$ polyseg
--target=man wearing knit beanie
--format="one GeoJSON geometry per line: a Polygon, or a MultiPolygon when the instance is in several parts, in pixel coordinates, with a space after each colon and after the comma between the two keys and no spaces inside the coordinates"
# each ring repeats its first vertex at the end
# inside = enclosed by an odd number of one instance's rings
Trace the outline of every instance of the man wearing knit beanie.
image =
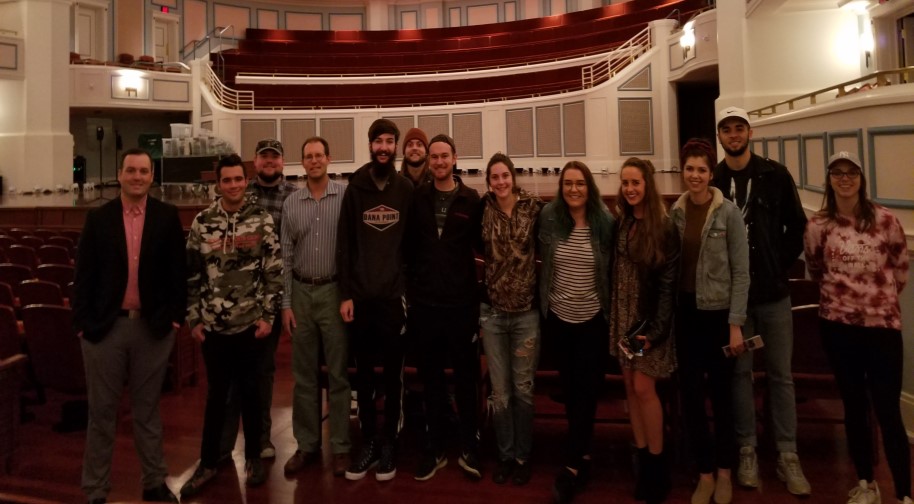
{"type": "Polygon", "coordinates": [[[420,128],[412,128],[405,134],[403,145],[403,158],[400,174],[406,177],[412,181],[415,187],[431,180],[431,176],[428,167],[428,140],[426,135],[420,128]]]}

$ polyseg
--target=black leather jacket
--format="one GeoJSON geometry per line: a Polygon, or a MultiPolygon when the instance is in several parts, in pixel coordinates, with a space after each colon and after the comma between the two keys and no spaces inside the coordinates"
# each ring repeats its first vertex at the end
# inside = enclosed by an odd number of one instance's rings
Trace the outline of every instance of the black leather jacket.
{"type": "MultiPolygon", "coordinates": [[[[670,336],[673,316],[675,307],[675,295],[677,291],[681,250],[681,241],[678,231],[671,220],[667,218],[663,243],[665,262],[651,268],[639,267],[639,317],[648,319],[648,327],[643,333],[653,345],[663,342],[670,336]]],[[[626,227],[625,219],[620,220],[623,231],[617,230],[615,234],[617,240],[626,227]]]]}
{"type": "MultiPolygon", "coordinates": [[[[789,296],[788,271],[803,249],[803,235],[807,220],[799,198],[795,182],[786,167],[772,160],[753,154],[746,168],[752,170],[751,187],[744,213],[750,249],[750,281],[749,304],[769,303],[789,296]]],[[[732,200],[730,171],[725,160],[716,167],[711,183],[723,192],[724,196],[732,200]]]]}

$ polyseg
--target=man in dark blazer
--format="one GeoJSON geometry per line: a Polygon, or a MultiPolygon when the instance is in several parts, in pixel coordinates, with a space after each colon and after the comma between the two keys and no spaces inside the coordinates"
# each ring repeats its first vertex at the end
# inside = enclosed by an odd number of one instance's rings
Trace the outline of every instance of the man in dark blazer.
{"type": "Polygon", "coordinates": [[[118,174],[121,191],[120,196],[88,214],[79,242],[72,307],[75,330],[82,341],[89,405],[89,419],[81,485],[91,504],[105,502],[111,486],[110,471],[116,429],[117,411],[125,384],[129,390],[135,442],[143,474],[143,501],[178,502],[166,484],[167,469],[164,463],[159,398],[176,332],[185,319],[187,297],[184,234],[176,207],[147,196],[153,180],[152,161],[148,153],[140,149],[131,149],[125,152],[118,174]]]}

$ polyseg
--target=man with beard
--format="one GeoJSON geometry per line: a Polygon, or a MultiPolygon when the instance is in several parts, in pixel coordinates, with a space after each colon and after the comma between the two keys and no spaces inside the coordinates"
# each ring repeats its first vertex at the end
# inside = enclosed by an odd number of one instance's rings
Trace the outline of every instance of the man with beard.
{"type": "MultiPolygon", "coordinates": [[[[765,344],[764,353],[776,447],[779,452],[777,474],[791,494],[804,496],[811,494],[811,486],[803,474],[797,454],[796,437],[797,426],[794,387],[791,371],[793,340],[791,307],[788,283],[788,271],[803,249],[803,235],[807,219],[800,202],[795,183],[786,167],[772,160],[755,155],[747,149],[752,132],[746,111],[736,107],[728,107],[721,112],[718,127],[718,138],[725,153],[724,160],[718,164],[711,182],[741,209],[747,228],[750,251],[750,287],[747,319],[742,331],[746,336],[761,335],[765,344]]],[[[737,359],[734,376],[733,400],[737,439],[741,446],[737,479],[740,485],[753,488],[759,485],[756,445],[756,418],[752,379],[753,358],[750,352],[743,352],[737,359]]]]}
{"type": "Polygon", "coordinates": [[[414,187],[418,187],[423,184],[432,181],[432,177],[428,167],[428,140],[426,135],[420,128],[411,128],[404,137],[403,146],[403,150],[404,158],[402,162],[400,174],[413,182],[414,187]]]}
{"type": "Polygon", "coordinates": [[[432,478],[438,470],[446,465],[445,438],[449,408],[445,370],[450,363],[454,370],[456,403],[458,407],[461,451],[457,464],[470,479],[479,480],[481,476],[478,454],[477,389],[479,378],[479,350],[478,327],[479,313],[474,246],[480,238],[481,208],[477,190],[465,186],[452,172],[457,159],[454,141],[446,135],[436,135],[429,144],[429,162],[433,183],[420,186],[415,193],[408,235],[409,272],[408,289],[410,303],[409,314],[412,336],[416,340],[419,356],[419,371],[424,387],[427,438],[423,456],[414,477],[421,482],[432,478]]]}
{"type": "Polygon", "coordinates": [[[358,169],[350,178],[343,200],[339,221],[337,241],[337,264],[341,297],[340,313],[350,330],[350,343],[357,367],[357,391],[363,446],[345,474],[347,480],[361,480],[371,468],[377,467],[376,476],[377,481],[388,481],[396,476],[397,440],[402,424],[402,379],[405,345],[404,329],[405,319],[404,238],[413,191],[412,184],[396,172],[395,153],[400,130],[388,119],[377,119],[369,128],[368,134],[371,162],[358,169]],[[373,368],[379,364],[383,367],[383,387],[385,395],[383,428],[378,430],[375,403],[376,378],[373,368]]]}
{"type": "MultiPolygon", "coordinates": [[[[263,139],[257,143],[253,162],[257,175],[247,184],[246,197],[249,202],[265,209],[273,217],[275,231],[278,237],[281,233],[282,207],[285,199],[298,189],[295,185],[285,180],[283,173],[284,162],[282,144],[276,139],[263,139]]],[[[261,444],[261,458],[268,459],[275,458],[275,448],[270,438],[272,424],[271,411],[275,369],[275,355],[282,330],[282,317],[276,317],[270,334],[265,341],[259,364],[261,405],[263,409],[261,444]]],[[[229,459],[238,434],[240,411],[237,391],[232,391],[222,439],[220,443],[220,460],[229,459]]],[[[280,313],[278,305],[275,312],[280,313]]]]}

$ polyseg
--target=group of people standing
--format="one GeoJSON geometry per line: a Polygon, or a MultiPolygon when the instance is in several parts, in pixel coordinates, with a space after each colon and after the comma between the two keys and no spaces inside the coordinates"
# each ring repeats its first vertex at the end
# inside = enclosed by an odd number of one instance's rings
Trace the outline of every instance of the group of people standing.
{"type": "Polygon", "coordinates": [[[740,486],[759,486],[751,354],[744,340],[757,334],[763,338],[779,477],[796,496],[812,493],[797,456],[795,399],[791,371],[793,336],[787,271],[805,247],[810,276],[822,284],[822,333],[845,403],[848,441],[860,481],[849,494],[851,504],[879,502],[867,423],[868,392],[875,405],[899,502],[910,503],[910,459],[898,402],[902,373],[899,294],[907,280],[907,249],[899,220],[867,198],[861,163],[843,152],[829,160],[825,207],[808,222],[787,168],[747,150],[752,131],[746,111],[732,107],[723,110],[716,130],[726,157],[718,164],[713,144],[696,138],[683,145],[679,160],[686,192],[668,209],[657,189],[651,161],[631,157],[622,164],[615,213],[605,206],[591,170],[581,161],[569,161],[560,172],[558,192],[548,204],[517,186],[512,159],[498,152],[487,162],[485,195],[469,187],[454,173],[458,148],[448,135],[427,136],[415,127],[404,135],[401,173],[394,166],[401,132],[393,122],[380,118],[368,128],[370,160],[343,185],[329,178],[330,146],[323,137],[308,138],[301,147],[306,186],[298,190],[282,178],[282,144],[264,139],[256,148],[257,177],[249,183],[240,157],[220,159],[215,173],[221,196],[195,218],[186,242],[174,207],[146,197],[152,181],[151,159],[144,151],[127,151],[119,175],[122,197],[90,213],[79,245],[73,321],[83,341],[91,410],[82,483],[91,503],[104,502],[110,487],[110,464],[118,399],[126,381],[131,392],[137,448],[143,465],[144,500],[177,502],[164,480],[158,396],[175,331],[186,318],[206,360],[208,391],[199,465],[179,493],[195,496],[215,475],[234,444],[240,412],[244,426],[246,483],[254,487],[267,479],[261,459],[274,457],[269,417],[276,344],[283,329],[292,335],[293,423],[296,450],[283,467],[289,476],[322,461],[318,374],[321,349],[328,374],[329,431],[333,474],[357,481],[372,471],[379,482],[395,478],[403,417],[403,374],[405,355],[414,353],[422,383],[426,425],[415,480],[427,481],[448,464],[450,406],[445,369],[453,369],[460,470],[474,481],[482,478],[479,450],[480,339],[487,359],[498,460],[491,478],[496,484],[530,482],[533,456],[534,382],[544,333],[554,339],[568,424],[565,452],[552,488],[556,502],[570,502],[588,483],[596,406],[609,355],[618,360],[623,374],[637,459],[634,499],[662,503],[672,487],[664,437],[664,413],[655,382],[678,374],[688,448],[699,474],[692,504],[732,501],[732,470],[740,486]],[[351,457],[349,361],[354,362],[361,446],[351,457]],[[483,288],[477,282],[476,256],[483,257],[483,288]],[[704,408],[708,397],[714,410],[713,433],[704,408]],[[383,421],[379,426],[377,400],[384,394],[383,421]]]}

